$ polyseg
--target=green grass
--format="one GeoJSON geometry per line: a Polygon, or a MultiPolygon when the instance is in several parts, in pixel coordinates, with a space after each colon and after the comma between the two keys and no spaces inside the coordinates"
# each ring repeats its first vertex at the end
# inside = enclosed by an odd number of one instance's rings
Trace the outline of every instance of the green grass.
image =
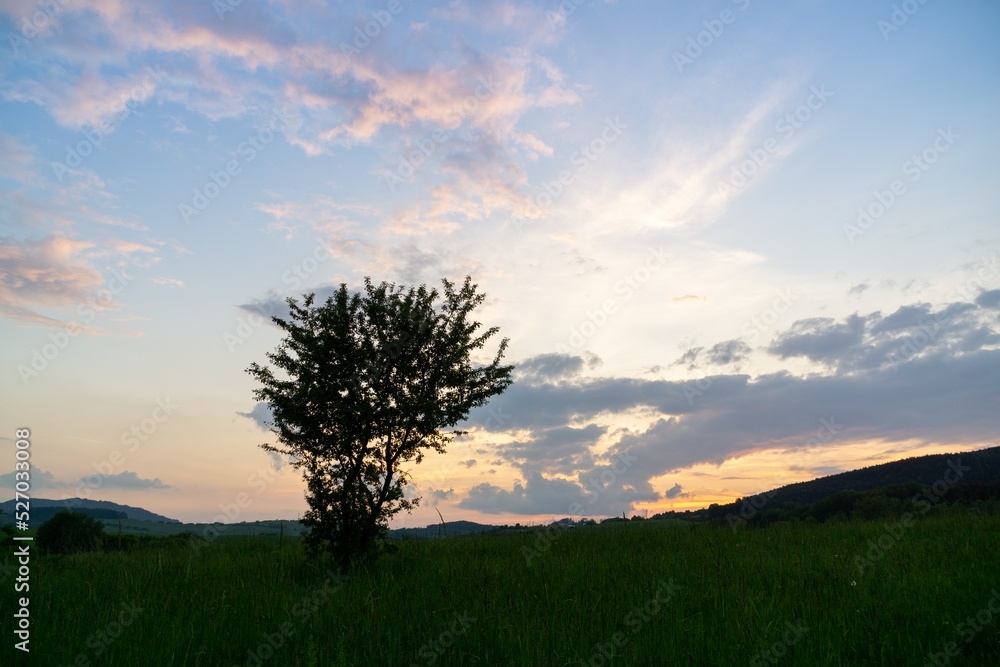
{"type": "MultiPolygon", "coordinates": [[[[126,552],[31,559],[32,664],[43,665],[456,665],[921,665],[952,641],[960,651],[950,665],[1000,665],[1000,613],[966,643],[956,626],[988,605],[994,588],[1000,590],[1000,515],[956,514],[921,518],[861,575],[855,561],[884,530],[885,523],[789,524],[736,532],[724,527],[635,522],[565,530],[549,542],[537,533],[402,542],[397,550],[342,581],[329,577],[323,564],[308,560],[296,542],[267,539],[222,539],[196,550],[182,545],[126,552]],[[98,633],[108,631],[130,603],[141,610],[114,641],[101,645],[98,633]],[[268,634],[280,647],[259,663],[250,656],[266,645],[268,634]],[[761,652],[773,646],[785,654],[770,661],[761,652]],[[598,655],[601,646],[615,655],[608,661],[598,655]],[[661,586],[672,581],[679,588],[671,592],[661,586]],[[807,628],[795,636],[787,625],[807,628]]],[[[14,649],[11,632],[12,576],[4,576],[4,636],[0,664],[30,664],[14,649]]]]}

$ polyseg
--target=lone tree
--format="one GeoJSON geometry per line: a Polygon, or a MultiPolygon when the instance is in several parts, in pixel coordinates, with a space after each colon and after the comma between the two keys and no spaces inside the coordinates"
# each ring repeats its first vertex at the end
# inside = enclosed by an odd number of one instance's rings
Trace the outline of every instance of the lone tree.
{"type": "Polygon", "coordinates": [[[274,418],[269,425],[279,444],[262,443],[261,448],[287,456],[307,481],[306,544],[312,553],[329,552],[346,568],[354,561],[374,554],[392,516],[403,510],[409,512],[420,500],[405,498],[404,489],[410,478],[406,463],[420,464],[426,449],[443,452],[460,430],[448,430],[509,385],[512,367],[499,364],[509,341],[503,338],[490,365],[474,365],[470,356],[498,332],[497,326],[481,331],[482,325],[468,317],[485,299],[468,276],[460,288],[443,279],[443,296],[423,285],[407,289],[384,282],[376,286],[366,277],[364,291],[352,294],[344,284],[320,306],[314,306],[315,294],[305,295],[301,306],[289,297],[290,320],[271,318],[287,335],[267,359],[284,374],[280,377],[270,368],[253,363],[247,370],[263,386],[253,391],[256,400],[269,404],[274,418]]]}

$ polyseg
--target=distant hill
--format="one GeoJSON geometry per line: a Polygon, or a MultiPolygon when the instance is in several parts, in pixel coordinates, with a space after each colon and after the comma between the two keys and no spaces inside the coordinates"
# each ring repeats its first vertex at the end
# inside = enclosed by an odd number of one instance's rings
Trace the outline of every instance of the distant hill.
{"type": "Polygon", "coordinates": [[[912,457],[785,486],[724,505],[714,505],[709,508],[686,513],[670,512],[657,515],[650,518],[664,518],[682,516],[690,518],[720,518],[739,511],[747,503],[770,510],[786,510],[810,506],[846,492],[863,492],[894,487],[929,487],[946,479],[950,488],[977,487],[994,487],[1000,484],[1000,446],[969,452],[912,457]],[[952,466],[960,466],[961,477],[952,466]]]}
{"type": "MultiPolygon", "coordinates": [[[[129,519],[152,522],[169,523],[180,523],[179,521],[150,512],[144,509],[120,504],[112,502],[77,498],[62,500],[54,500],[38,498],[32,498],[30,502],[30,522],[33,527],[38,527],[62,509],[72,509],[104,521],[113,521],[119,519],[129,519]]],[[[0,522],[9,523],[14,521],[15,501],[11,500],[0,504],[4,514],[0,514],[0,522]]]]}
{"type": "Polygon", "coordinates": [[[402,528],[390,530],[388,534],[389,538],[428,538],[464,535],[476,534],[493,531],[502,527],[487,525],[466,521],[454,521],[441,524],[434,524],[421,528],[402,528]]]}

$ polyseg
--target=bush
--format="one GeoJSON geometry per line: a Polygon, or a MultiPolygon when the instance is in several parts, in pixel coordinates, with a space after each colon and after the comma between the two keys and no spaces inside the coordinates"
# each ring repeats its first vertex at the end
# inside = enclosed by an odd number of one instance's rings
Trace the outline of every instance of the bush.
{"type": "Polygon", "coordinates": [[[61,510],[39,528],[36,540],[39,547],[45,553],[65,554],[74,553],[99,549],[102,545],[103,533],[103,523],[85,514],[66,510],[61,510]]]}

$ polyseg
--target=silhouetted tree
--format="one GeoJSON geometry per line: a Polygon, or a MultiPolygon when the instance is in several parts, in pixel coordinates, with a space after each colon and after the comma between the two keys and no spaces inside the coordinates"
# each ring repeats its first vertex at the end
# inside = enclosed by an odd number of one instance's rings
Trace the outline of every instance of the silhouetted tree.
{"type": "Polygon", "coordinates": [[[85,514],[68,510],[61,510],[54,515],[39,528],[36,539],[38,545],[41,550],[48,553],[65,554],[100,549],[103,536],[103,523],[85,514]]]}
{"type": "Polygon", "coordinates": [[[262,384],[253,397],[270,405],[278,445],[262,444],[261,448],[288,456],[293,466],[303,471],[308,506],[303,523],[311,528],[304,539],[311,552],[331,552],[343,566],[374,553],[392,515],[414,508],[420,499],[406,499],[403,488],[410,478],[405,463],[420,463],[427,448],[442,452],[460,431],[446,431],[511,384],[512,366],[499,365],[509,341],[503,339],[490,365],[474,366],[470,356],[499,331],[496,327],[480,331],[482,325],[468,317],[485,299],[468,276],[460,288],[443,279],[443,300],[438,304],[439,293],[424,286],[406,289],[384,282],[376,286],[366,277],[364,293],[350,293],[344,284],[320,306],[314,306],[315,294],[305,295],[302,305],[289,298],[290,319],[271,318],[286,334],[280,346],[266,357],[283,374],[279,377],[271,368],[252,363],[247,371],[262,384]]]}

